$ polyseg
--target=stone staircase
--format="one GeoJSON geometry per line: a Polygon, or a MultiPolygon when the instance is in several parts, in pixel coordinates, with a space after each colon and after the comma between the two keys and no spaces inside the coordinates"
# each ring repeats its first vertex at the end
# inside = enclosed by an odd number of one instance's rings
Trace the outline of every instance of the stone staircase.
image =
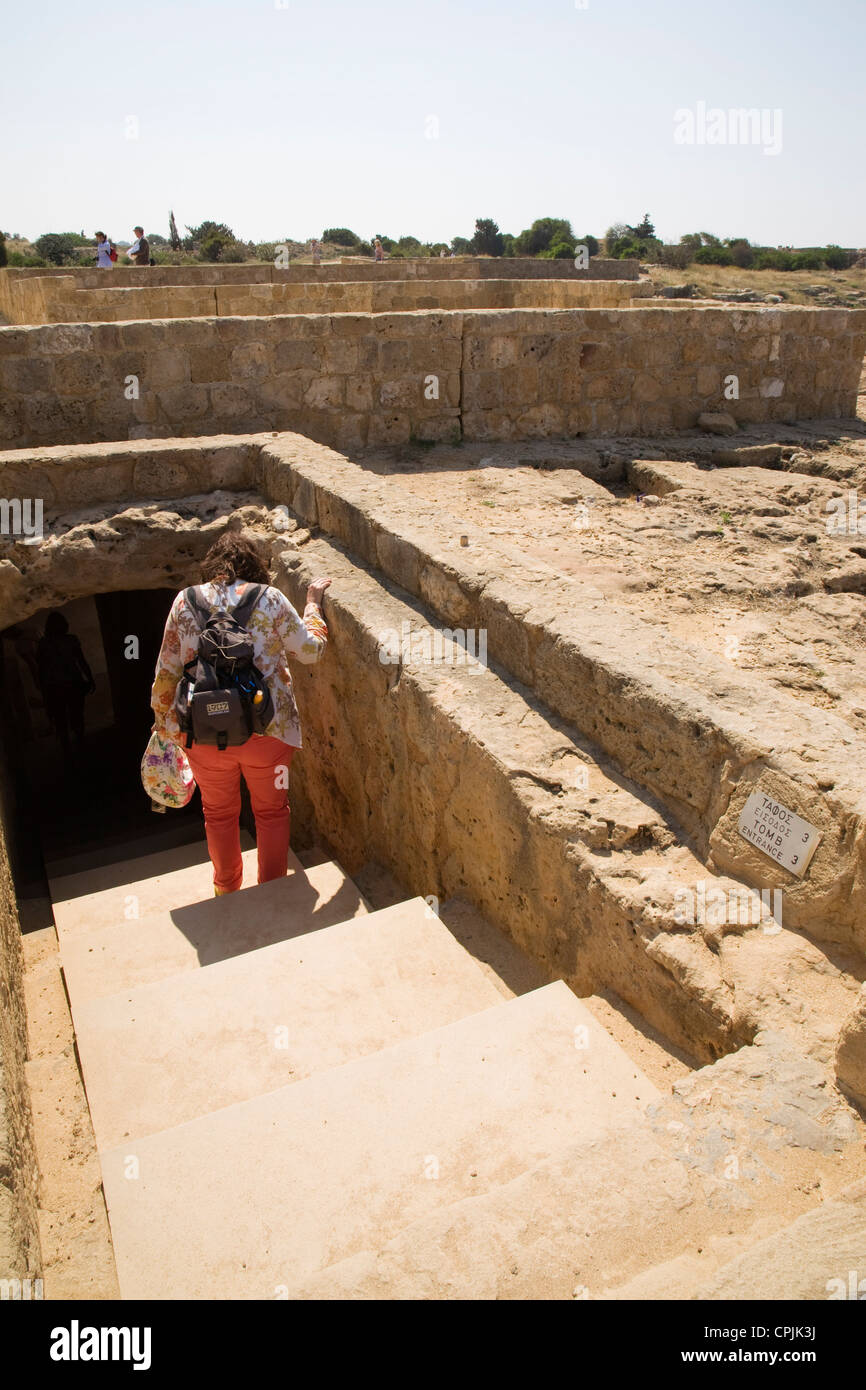
{"type": "MultiPolygon", "coordinates": [[[[202,843],[50,879],[65,980],[99,1156],[122,1298],[295,1298],[311,1283],[326,1297],[330,1269],[340,1289],[353,1259],[371,1260],[408,1230],[500,1193],[574,1146],[602,1147],[633,1131],[659,1092],[583,1003],[560,981],[507,1000],[421,897],[375,912],[334,862],[304,868],[293,855],[288,878],[215,900],[202,843]]],[[[245,882],[255,878],[255,850],[245,851],[245,882]]]]}

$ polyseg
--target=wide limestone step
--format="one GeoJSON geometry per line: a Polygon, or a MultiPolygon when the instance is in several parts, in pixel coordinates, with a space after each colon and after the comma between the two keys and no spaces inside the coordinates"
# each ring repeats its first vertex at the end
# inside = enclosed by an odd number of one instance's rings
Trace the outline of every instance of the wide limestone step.
{"type": "Polygon", "coordinates": [[[674,1298],[691,1296],[703,1300],[866,1300],[866,1179],[846,1188],[834,1198],[800,1217],[781,1231],[761,1241],[722,1268],[713,1278],[687,1293],[677,1290],[661,1296],[674,1298]]]}
{"type": "MultiPolygon", "coordinates": [[[[83,932],[92,931],[127,920],[140,920],[149,915],[214,897],[213,870],[205,847],[188,846],[183,848],[86,871],[49,883],[56,927],[61,941],[83,932]]],[[[257,875],[257,853],[248,838],[242,853],[245,884],[255,884],[257,875]]],[[[296,870],[301,867],[294,855],[290,854],[289,869],[296,870]]]]}
{"type": "Polygon", "coordinates": [[[74,1012],[79,1054],[98,1147],[109,1148],[122,1141],[168,1128],[377,1051],[496,1005],[502,998],[491,980],[419,897],[406,902],[153,984],[75,1006],[74,1012]]]}
{"type": "Polygon", "coordinates": [[[591,1138],[633,1121],[659,1093],[563,983],[559,982],[421,1036],[175,1128],[143,1138],[128,1138],[100,1156],[123,1298],[273,1298],[321,1268],[389,1240],[397,1231],[436,1209],[507,1182],[578,1137],[591,1138]]]}
{"type": "MultiPolygon", "coordinates": [[[[194,875],[184,896],[185,878],[170,876],[178,905],[168,910],[155,909],[139,919],[127,920],[115,911],[112,926],[60,933],[61,960],[74,1017],[82,1003],[192,971],[366,914],[369,909],[361,893],[336,863],[326,862],[309,869],[296,868],[286,877],[220,897],[199,897],[194,875]]],[[[251,851],[253,865],[244,871],[255,878],[255,851],[251,851]]],[[[160,889],[160,901],[169,897],[169,887],[160,889]]]]}

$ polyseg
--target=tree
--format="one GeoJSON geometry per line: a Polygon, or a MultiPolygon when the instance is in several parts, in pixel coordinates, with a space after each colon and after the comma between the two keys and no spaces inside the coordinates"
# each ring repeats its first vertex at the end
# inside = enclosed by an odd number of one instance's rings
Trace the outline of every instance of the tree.
{"type": "Polygon", "coordinates": [[[823,253],[823,258],[827,267],[831,269],[844,269],[848,267],[850,257],[847,252],[840,247],[834,244],[829,244],[825,249],[823,253]]]}
{"type": "Polygon", "coordinates": [[[5,267],[7,263],[6,238],[4,233],[0,232],[0,267],[5,267]]]}
{"type": "Polygon", "coordinates": [[[475,223],[475,233],[469,244],[470,254],[477,255],[502,256],[504,249],[504,240],[497,223],[493,219],[487,218],[478,218],[475,223]]]}
{"type": "Polygon", "coordinates": [[[78,259],[76,252],[77,247],[87,244],[87,240],[77,233],[49,233],[41,235],[34,244],[38,255],[51,264],[59,266],[76,263],[78,259]]]}
{"type": "Polygon", "coordinates": [[[648,213],[645,213],[642,221],[637,226],[628,229],[637,240],[651,238],[655,238],[655,228],[651,221],[648,213]]]}
{"type": "Polygon", "coordinates": [[[755,257],[753,249],[748,239],[744,238],[727,239],[727,246],[730,251],[733,263],[740,268],[748,268],[753,265],[755,257]]]}
{"type": "Polygon", "coordinates": [[[470,240],[456,235],[451,242],[451,250],[457,256],[470,254],[470,240]]]}
{"type": "Polygon", "coordinates": [[[169,239],[172,250],[177,251],[181,250],[181,241],[178,231],[173,210],[170,210],[169,219],[169,239]]]}
{"type": "Polygon", "coordinates": [[[221,258],[223,250],[236,242],[235,235],[227,225],[206,220],[197,227],[186,227],[190,235],[188,249],[197,251],[201,259],[211,262],[217,261],[221,258]]]}
{"type": "Polygon", "coordinates": [[[515,238],[515,248],[518,256],[537,256],[543,252],[548,251],[556,244],[574,244],[575,239],[570,220],[546,217],[535,220],[529,228],[524,230],[515,238]]]}
{"type": "Polygon", "coordinates": [[[721,245],[711,245],[701,247],[694,252],[693,259],[695,263],[707,265],[729,265],[734,264],[733,254],[728,248],[721,245]]]}
{"type": "Polygon", "coordinates": [[[348,228],[331,228],[323,230],[322,237],[322,241],[332,243],[340,246],[357,247],[360,242],[360,238],[348,228]]]}

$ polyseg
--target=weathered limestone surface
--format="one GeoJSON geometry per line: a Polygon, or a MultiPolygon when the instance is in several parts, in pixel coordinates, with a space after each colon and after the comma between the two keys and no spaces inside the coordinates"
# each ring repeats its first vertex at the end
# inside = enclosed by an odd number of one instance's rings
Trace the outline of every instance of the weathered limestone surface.
{"type": "Polygon", "coordinates": [[[587,433],[656,434],[695,426],[701,413],[721,407],[725,379],[732,374],[738,378],[740,398],[725,404],[738,423],[854,414],[861,363],[866,346],[866,310],[842,318],[812,317],[813,310],[759,310],[749,313],[713,308],[665,308],[551,313],[518,310],[499,323],[493,315],[465,315],[462,420],[464,438],[493,440],[587,433]]]}
{"type": "MultiPolygon", "coordinates": [[[[526,688],[499,673],[449,663],[382,665],[379,646],[388,629],[423,627],[430,615],[321,540],[303,542],[299,551],[276,546],[278,581],[296,604],[314,570],[335,576],[327,606],[333,639],[324,664],[297,672],[296,688],[313,758],[300,757],[293,768],[293,802],[301,823],[311,823],[350,872],[372,857],[387,865],[399,880],[421,896],[463,896],[551,973],[565,979],[581,995],[610,987],[686,1049],[708,1059],[767,1028],[786,1030],[825,1070],[858,985],[797,931],[732,924],[678,924],[673,896],[707,871],[658,802],[620,772],[599,747],[553,716],[526,688]]],[[[722,875],[712,881],[726,893],[744,890],[742,882],[722,875]]]]}
{"type": "MultiPolygon", "coordinates": [[[[315,759],[299,758],[293,793],[296,826],[313,824],[350,870],[374,857],[386,862],[411,891],[445,897],[461,892],[528,951],[584,993],[609,985],[690,1051],[712,1057],[765,1025],[795,1024],[815,1053],[826,1057],[835,1039],[812,1030],[813,1013],[825,1029],[851,1012],[851,993],[845,977],[793,933],[770,937],[739,927],[676,926],[673,895],[707,873],[661,805],[607,762],[601,749],[560,724],[531,694],[488,670],[456,666],[394,667],[381,664],[379,646],[384,631],[406,621],[427,626],[430,614],[390,595],[380,582],[321,541],[310,550],[285,551],[293,567],[283,580],[295,603],[303,600],[298,563],[335,574],[335,598],[327,600],[333,632],[332,652],[319,675],[299,668],[295,680],[315,759]],[[811,1008],[800,1019],[792,1002],[802,995],[807,981],[811,1008]]],[[[263,508],[255,495],[219,494],[63,515],[52,547],[24,547],[22,589],[5,597],[4,623],[77,594],[122,587],[189,583],[207,546],[227,523],[304,540],[293,517],[263,508]]],[[[742,884],[722,878],[723,889],[743,891],[742,884]]]]}
{"type": "Polygon", "coordinates": [[[293,429],[319,441],[347,448],[421,440],[524,439],[585,433],[652,434],[694,425],[702,412],[719,404],[725,375],[738,375],[740,397],[729,405],[740,422],[854,415],[866,337],[866,310],[667,308],[443,311],[186,319],[0,328],[0,445],[7,448],[139,437],[293,429]]]}
{"type": "Polygon", "coordinates": [[[282,269],[272,264],[217,264],[184,266],[158,265],[140,268],[119,263],[110,271],[64,267],[0,269],[0,312],[9,315],[13,295],[25,295],[29,285],[47,278],[63,277],[78,289],[99,289],[109,281],[114,287],[132,286],[270,284],[340,281],[368,281],[381,282],[411,280],[435,282],[494,278],[498,279],[639,280],[639,261],[592,257],[587,268],[578,270],[571,260],[540,260],[533,258],[436,258],[400,258],[380,264],[361,258],[347,258],[315,267],[310,264],[294,264],[282,269]]]}
{"type": "Polygon", "coordinates": [[[664,803],[691,837],[703,865],[760,888],[784,888],[786,921],[817,938],[863,945],[866,844],[862,740],[844,719],[808,706],[706,651],[675,639],[592,591],[490,540],[480,529],[413,500],[331,450],[294,438],[201,440],[199,446],[168,441],[41,451],[30,460],[22,453],[0,457],[0,479],[14,476],[25,497],[52,484],[51,516],[63,515],[44,545],[10,544],[2,552],[0,607],[5,624],[78,594],[118,587],[120,567],[125,586],[183,582],[184,568],[204,553],[200,509],[213,535],[234,508],[239,526],[254,498],[222,491],[203,499],[208,472],[225,487],[256,487],[274,504],[285,504],[427,605],[443,625],[486,630],[490,655],[664,803]],[[760,787],[819,827],[822,837],[808,873],[801,881],[776,866],[739,836],[736,817],[749,792],[760,787]],[[186,495],[173,539],[166,531],[166,512],[154,498],[186,495]],[[131,492],[133,505],[124,510],[110,500],[131,492]],[[469,548],[459,546],[460,533],[469,535],[469,548]],[[96,512],[77,513],[85,503],[96,512]]]}
{"type": "Polygon", "coordinates": [[[866,1107],[866,986],[864,986],[852,1012],[845,1022],[839,1040],[836,1056],[836,1069],[839,1082],[843,1089],[853,1096],[861,1106],[866,1107]]]}
{"type": "Polygon", "coordinates": [[[261,454],[261,487],[274,502],[284,502],[429,605],[445,624],[487,630],[490,654],[546,701],[547,705],[593,740],[672,810],[717,873],[734,874],[757,887],[784,886],[787,920],[824,939],[866,945],[866,796],[861,777],[866,751],[852,727],[830,712],[814,710],[718,658],[672,638],[605,602],[601,595],[499,546],[499,556],[479,529],[390,493],[385,483],[327,450],[287,439],[266,443],[261,454]],[[776,866],[737,834],[738,815],[749,794],[760,788],[821,829],[821,842],[803,880],[776,866]],[[468,550],[459,545],[460,532],[471,537],[468,550]]]}
{"type": "Polygon", "coordinates": [[[136,323],[59,325],[0,329],[0,443],[8,448],[31,443],[71,443],[147,436],[164,437],[296,427],[313,438],[340,439],[343,445],[408,440],[412,432],[430,439],[459,438],[462,314],[420,312],[409,314],[175,319],[136,323]],[[425,381],[435,376],[435,389],[425,396],[425,381]]]}
{"type": "Polygon", "coordinates": [[[810,1210],[809,1195],[821,1156],[854,1150],[858,1128],[817,1068],[797,1057],[784,1035],[765,1032],[750,1046],[692,1074],[649,1114],[649,1122],[569,1149],[497,1190],[464,1199],[414,1224],[386,1243],[329,1266],[290,1290],[290,1296],[306,1299],[432,1299],[827,1298],[829,1280],[846,1276],[863,1247],[865,1183],[848,1183],[836,1197],[810,1210]]]}
{"type": "Polygon", "coordinates": [[[32,301],[16,308],[16,323],[88,323],[177,318],[251,316],[278,314],[354,312],[369,313],[414,311],[420,309],[449,310],[535,308],[617,307],[647,296],[650,283],[631,280],[493,279],[420,281],[403,279],[381,282],[371,280],[304,282],[119,287],[104,281],[98,288],[74,289],[66,277],[56,277],[26,285],[32,301]]]}
{"type": "Polygon", "coordinates": [[[27,1043],[20,927],[9,861],[8,844],[13,807],[7,768],[0,764],[0,942],[0,1279],[24,1279],[40,1275],[41,1263],[37,1216],[37,1192],[38,1182],[32,1132],[32,1119],[25,1070],[27,1043]]]}

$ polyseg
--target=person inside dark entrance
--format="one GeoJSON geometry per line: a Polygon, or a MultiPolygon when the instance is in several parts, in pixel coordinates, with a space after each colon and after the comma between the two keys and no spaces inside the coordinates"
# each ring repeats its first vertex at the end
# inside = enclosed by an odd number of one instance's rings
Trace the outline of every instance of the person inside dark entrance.
{"type": "Polygon", "coordinates": [[[290,832],[290,811],[287,792],[289,770],[295,751],[302,746],[300,725],[287,658],[294,657],[306,665],[317,662],[325,650],[328,635],[321,604],[331,579],[319,578],[308,586],[303,619],[281,591],[272,586],[254,542],[228,531],[211,547],[202,565],[202,583],[193,590],[198,616],[186,590],[177,594],[168,616],[151,695],[156,731],[185,749],[201,793],[208,848],[214,871],[215,894],[235,892],[243,885],[239,821],[241,805],[240,776],[246,780],[256,825],[259,884],[286,875],[290,832]],[[179,722],[176,696],[186,666],[198,657],[202,610],[229,612],[244,605],[243,624],[253,641],[255,665],[268,686],[275,714],[263,733],[252,733],[246,741],[226,748],[194,741],[189,747],[179,722]],[[263,585],[249,613],[250,587],[263,585]]]}
{"type": "Polygon", "coordinates": [[[62,613],[53,610],[47,615],[43,636],[37,645],[36,660],[39,682],[47,714],[58,736],[64,755],[70,754],[70,730],[78,746],[84,742],[84,700],[96,688],[90,667],[83,653],[79,639],[69,631],[68,621],[62,613]]]}

